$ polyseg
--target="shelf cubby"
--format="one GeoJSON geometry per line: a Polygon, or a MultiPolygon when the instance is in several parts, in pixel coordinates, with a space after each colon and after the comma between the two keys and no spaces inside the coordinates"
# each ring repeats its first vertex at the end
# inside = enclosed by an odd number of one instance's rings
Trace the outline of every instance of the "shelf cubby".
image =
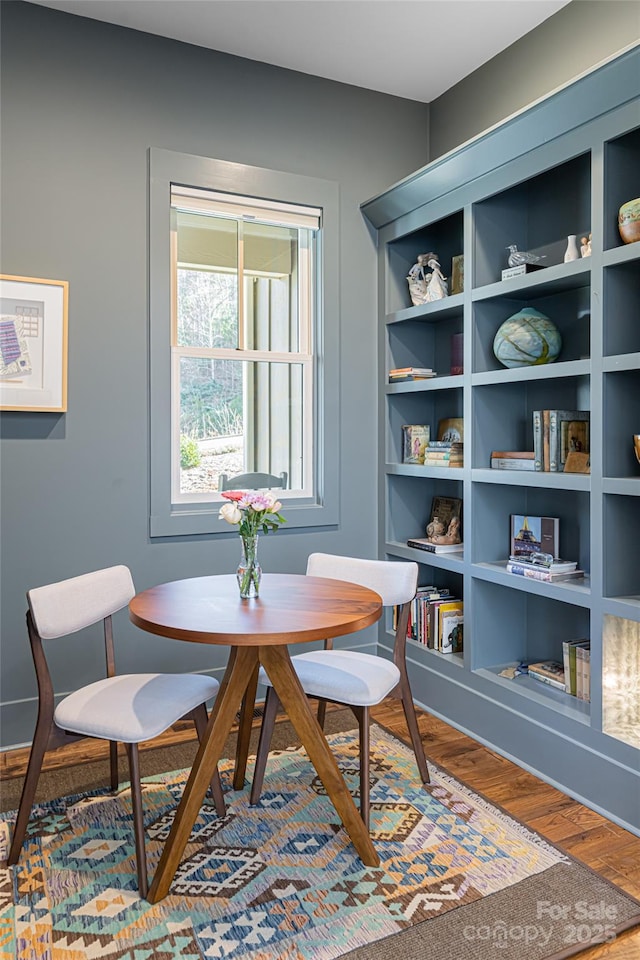
{"type": "Polygon", "coordinates": [[[411,366],[432,368],[441,377],[451,375],[452,357],[452,336],[463,334],[463,314],[461,306],[456,312],[448,312],[443,316],[430,314],[428,323],[423,318],[388,325],[388,356],[387,365],[388,369],[411,366]]]}
{"type": "MultiPolygon", "coordinates": [[[[403,435],[402,426],[406,424],[426,424],[430,426],[431,438],[435,440],[439,419],[463,417],[463,389],[454,389],[402,392],[395,393],[388,395],[387,418],[387,463],[402,463],[403,435]]],[[[422,383],[430,383],[434,381],[417,381],[410,386],[422,383]]]]}
{"type": "MultiPolygon", "coordinates": [[[[585,375],[555,379],[539,379],[474,386],[473,423],[473,468],[490,468],[491,450],[533,450],[533,411],[547,409],[578,410],[590,410],[590,377],[585,375]]],[[[508,471],[499,471],[503,476],[508,471]]]]}
{"type": "MultiPolygon", "coordinates": [[[[414,477],[391,475],[387,477],[387,497],[389,506],[386,540],[402,544],[406,548],[406,539],[424,537],[426,525],[429,519],[432,500],[433,496],[442,496],[463,498],[463,486],[461,481],[437,477],[414,477]]],[[[441,468],[440,472],[444,474],[449,468],[441,468]]],[[[411,551],[413,560],[417,551],[411,551]]],[[[439,559],[447,555],[435,555],[439,559]]]]}
{"type": "Polygon", "coordinates": [[[604,211],[604,246],[606,250],[624,245],[618,230],[618,214],[621,204],[640,196],[640,179],[638,173],[640,166],[640,126],[612,140],[605,144],[604,211]]]}
{"type": "MultiPolygon", "coordinates": [[[[631,246],[637,246],[639,258],[607,267],[604,272],[604,297],[608,307],[608,319],[603,330],[603,355],[607,357],[629,354],[640,353],[640,324],[639,320],[640,302],[640,243],[631,246]]],[[[637,164],[640,166],[640,155],[637,164]]]]}
{"type": "Polygon", "coordinates": [[[443,273],[450,283],[452,258],[463,253],[463,211],[459,210],[450,215],[420,228],[390,242],[387,247],[387,296],[386,313],[392,313],[411,306],[411,300],[406,278],[411,267],[416,263],[418,255],[433,252],[437,255],[443,273]]]}
{"type": "Polygon", "coordinates": [[[604,476],[611,478],[640,477],[640,466],[634,454],[633,435],[640,433],[640,369],[636,369],[605,373],[604,378],[604,407],[603,470],[604,476]]]}
{"type": "Polygon", "coordinates": [[[590,289],[588,285],[581,285],[539,296],[538,288],[521,289],[516,292],[474,302],[473,343],[473,372],[501,370],[506,369],[496,358],[493,351],[494,338],[502,323],[525,307],[531,307],[548,317],[557,327],[563,340],[557,363],[590,358],[590,289]]]}
{"type": "Polygon", "coordinates": [[[603,541],[604,581],[604,592],[607,597],[633,599],[640,604],[640,497],[604,494],[603,523],[605,534],[603,541]]]}
{"type": "Polygon", "coordinates": [[[509,245],[516,243],[518,250],[534,252],[545,258],[539,262],[547,267],[563,262],[568,235],[574,234],[579,237],[591,231],[591,160],[589,152],[544,171],[501,192],[477,202],[473,208],[475,233],[473,287],[479,287],[500,281],[503,269],[507,267],[509,245]]]}
{"type": "Polygon", "coordinates": [[[505,664],[526,661],[556,660],[562,662],[563,656],[562,645],[563,641],[580,637],[590,638],[590,622],[588,609],[543,595],[511,590],[508,586],[473,579],[473,669],[500,667],[505,664]],[[501,630],[495,630],[496,614],[500,618],[501,630]]]}
{"type": "Polygon", "coordinates": [[[602,728],[604,733],[640,749],[640,623],[605,614],[603,625],[602,704],[602,728]]]}
{"type": "Polygon", "coordinates": [[[589,493],[584,491],[537,488],[510,485],[507,478],[504,484],[473,484],[472,497],[472,554],[471,559],[473,563],[505,563],[509,555],[510,543],[510,515],[559,517],[559,530],[560,557],[569,560],[576,560],[580,569],[588,573],[590,565],[589,493]]]}

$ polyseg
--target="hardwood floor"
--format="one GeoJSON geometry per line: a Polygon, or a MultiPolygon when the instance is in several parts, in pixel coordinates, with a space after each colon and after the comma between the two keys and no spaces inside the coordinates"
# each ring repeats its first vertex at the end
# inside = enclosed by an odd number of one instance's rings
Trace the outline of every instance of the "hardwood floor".
{"type": "MultiPolygon", "coordinates": [[[[418,723],[428,757],[505,809],[511,814],[624,890],[640,900],[640,839],[530,774],[431,715],[418,710],[418,723]]],[[[587,949],[580,954],[581,960],[640,960],[640,927],[620,935],[614,942],[587,949]]],[[[99,742],[82,741],[51,754],[44,760],[47,769],[94,760],[107,756],[107,746],[99,742]]],[[[395,700],[372,709],[372,717],[405,740],[407,736],[402,707],[395,700]]],[[[23,775],[29,752],[27,748],[0,754],[0,781],[23,775]]],[[[193,739],[194,732],[192,724],[183,724],[142,748],[149,749],[193,739]]]]}

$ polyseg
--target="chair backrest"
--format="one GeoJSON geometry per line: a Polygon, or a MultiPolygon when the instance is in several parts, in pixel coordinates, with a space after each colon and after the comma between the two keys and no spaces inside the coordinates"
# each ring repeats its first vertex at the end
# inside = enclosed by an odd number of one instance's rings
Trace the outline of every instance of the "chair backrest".
{"type": "Polygon", "coordinates": [[[278,488],[286,489],[288,480],[288,472],[283,472],[278,476],[266,473],[256,472],[253,472],[229,477],[225,474],[219,475],[219,491],[248,489],[252,490],[278,488]]]}
{"type": "Polygon", "coordinates": [[[41,639],[51,639],[74,633],[108,617],[125,606],[134,595],[135,590],[129,569],[122,564],[29,590],[27,596],[32,620],[41,639]]]}
{"type": "Polygon", "coordinates": [[[371,560],[318,553],[309,555],[306,575],[341,580],[359,584],[373,590],[381,596],[384,606],[402,605],[412,600],[416,593],[418,573],[418,564],[411,561],[387,561],[371,560]]]}

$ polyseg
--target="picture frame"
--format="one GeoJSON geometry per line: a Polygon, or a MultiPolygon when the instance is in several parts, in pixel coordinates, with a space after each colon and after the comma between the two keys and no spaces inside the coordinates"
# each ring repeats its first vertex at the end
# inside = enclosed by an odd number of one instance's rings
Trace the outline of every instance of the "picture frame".
{"type": "Polygon", "coordinates": [[[464,288],[464,255],[460,254],[452,257],[450,288],[450,294],[462,293],[464,288]]]}
{"type": "Polygon", "coordinates": [[[67,412],[68,300],[68,281],[24,277],[1,274],[0,279],[0,411],[67,412]]]}

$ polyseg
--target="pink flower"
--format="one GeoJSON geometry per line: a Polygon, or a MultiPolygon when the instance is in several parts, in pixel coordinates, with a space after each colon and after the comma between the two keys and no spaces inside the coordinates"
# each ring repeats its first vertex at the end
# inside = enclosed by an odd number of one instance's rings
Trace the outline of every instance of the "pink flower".
{"type": "Polygon", "coordinates": [[[246,494],[242,491],[226,491],[222,493],[222,497],[229,500],[235,501],[239,501],[245,498],[246,494]]]}

